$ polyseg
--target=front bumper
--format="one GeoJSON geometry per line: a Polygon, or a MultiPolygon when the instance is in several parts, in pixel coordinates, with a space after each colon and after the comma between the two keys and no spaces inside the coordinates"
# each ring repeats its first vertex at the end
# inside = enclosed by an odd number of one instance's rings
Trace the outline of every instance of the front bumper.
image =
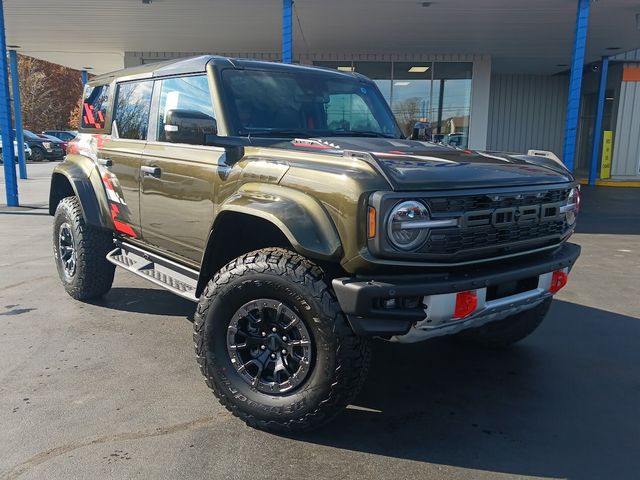
{"type": "Polygon", "coordinates": [[[566,242],[554,252],[546,255],[515,260],[497,265],[485,265],[460,271],[428,274],[369,277],[360,276],[334,279],[332,284],[341,307],[355,332],[365,336],[382,336],[402,341],[416,341],[435,336],[450,334],[466,328],[475,327],[534,307],[553,295],[548,291],[552,272],[571,268],[580,254],[580,246],[566,242]],[[462,319],[454,319],[450,316],[457,292],[474,291],[478,299],[478,306],[472,314],[462,319]],[[410,308],[383,308],[384,302],[393,299],[397,299],[396,305],[403,306],[405,299],[417,298],[422,300],[410,308]],[[501,296],[498,291],[517,288],[510,294],[501,296]],[[523,289],[517,285],[530,285],[523,289]],[[424,333],[417,335],[416,329],[424,333]]]}

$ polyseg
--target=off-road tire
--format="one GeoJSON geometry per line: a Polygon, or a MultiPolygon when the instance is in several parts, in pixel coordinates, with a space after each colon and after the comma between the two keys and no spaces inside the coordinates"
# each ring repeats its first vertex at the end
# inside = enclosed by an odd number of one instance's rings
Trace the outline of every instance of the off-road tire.
{"type": "Polygon", "coordinates": [[[340,308],[333,292],[324,279],[323,271],[316,265],[298,254],[282,248],[268,248],[246,254],[234,260],[221,269],[207,285],[200,299],[194,320],[194,342],[198,362],[207,384],[224,407],[251,427],[278,432],[298,432],[312,430],[330,421],[347,406],[359,391],[367,375],[371,357],[370,340],[355,335],[340,308]],[[272,298],[283,303],[300,317],[310,334],[315,352],[315,359],[304,382],[292,392],[275,395],[260,392],[242,379],[232,364],[227,348],[226,333],[234,312],[245,302],[258,298],[272,298]]]}
{"type": "Polygon", "coordinates": [[[113,248],[113,237],[110,232],[94,228],[86,224],[83,217],[80,203],[77,197],[65,197],[57,206],[54,218],[53,239],[54,255],[59,275],[65,289],[70,296],[78,300],[89,300],[102,296],[110,290],[114,278],[115,266],[106,260],[106,255],[113,248]],[[59,243],[59,237],[61,226],[65,224],[69,226],[75,245],[76,258],[75,265],[75,271],[73,275],[66,274],[60,258],[59,243]]]}
{"type": "Polygon", "coordinates": [[[480,327],[465,330],[456,335],[454,338],[461,343],[495,349],[502,349],[508,347],[532,334],[543,321],[551,305],[552,299],[550,298],[533,308],[498,321],[488,323],[480,327]]]}

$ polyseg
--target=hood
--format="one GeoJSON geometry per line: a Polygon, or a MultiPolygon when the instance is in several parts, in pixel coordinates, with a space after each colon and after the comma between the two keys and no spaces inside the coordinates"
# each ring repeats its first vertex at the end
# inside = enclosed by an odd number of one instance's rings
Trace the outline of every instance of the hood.
{"type": "Polygon", "coordinates": [[[329,137],[312,139],[295,139],[289,142],[277,143],[274,147],[342,156],[348,150],[371,153],[376,168],[385,176],[394,190],[415,190],[525,186],[541,185],[574,181],[573,175],[561,164],[550,158],[509,153],[462,150],[420,141],[397,139],[350,137],[329,137]]]}

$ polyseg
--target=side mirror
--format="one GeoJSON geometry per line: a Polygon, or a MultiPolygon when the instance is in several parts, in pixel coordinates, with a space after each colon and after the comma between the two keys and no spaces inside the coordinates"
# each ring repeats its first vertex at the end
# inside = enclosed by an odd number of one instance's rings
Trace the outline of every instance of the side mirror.
{"type": "Polygon", "coordinates": [[[217,134],[217,123],[214,118],[202,112],[194,110],[172,109],[165,112],[164,125],[165,140],[174,143],[182,143],[200,145],[204,145],[207,136],[217,134]]]}

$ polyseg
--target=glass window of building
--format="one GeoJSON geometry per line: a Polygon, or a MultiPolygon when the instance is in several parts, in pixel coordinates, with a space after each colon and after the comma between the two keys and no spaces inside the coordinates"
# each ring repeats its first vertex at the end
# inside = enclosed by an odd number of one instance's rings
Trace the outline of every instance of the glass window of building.
{"type": "Polygon", "coordinates": [[[433,116],[432,75],[432,62],[393,62],[392,98],[391,107],[403,132],[407,137],[425,140],[431,140],[430,132],[431,130],[430,123],[433,116]]]}
{"type": "Polygon", "coordinates": [[[390,106],[404,134],[409,138],[447,144],[465,148],[468,144],[470,111],[471,103],[472,62],[440,62],[420,61],[402,62],[348,61],[321,61],[313,64],[345,71],[355,71],[368,77],[375,82],[390,106]]]}
{"type": "Polygon", "coordinates": [[[464,148],[468,147],[472,73],[472,62],[435,62],[433,70],[433,93],[435,110],[431,113],[432,136],[433,141],[439,142],[464,148]]]}

